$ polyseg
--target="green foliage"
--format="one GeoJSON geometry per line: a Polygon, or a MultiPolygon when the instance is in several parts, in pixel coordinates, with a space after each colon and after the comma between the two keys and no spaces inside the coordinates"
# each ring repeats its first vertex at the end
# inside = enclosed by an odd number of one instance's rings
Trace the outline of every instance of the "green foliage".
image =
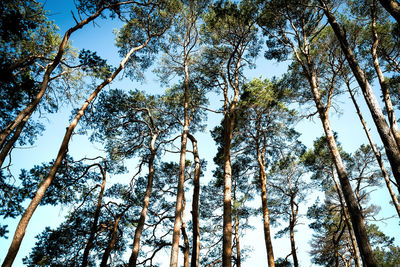
{"type": "Polygon", "coordinates": [[[290,267],[292,266],[291,262],[287,259],[282,258],[278,258],[275,262],[275,266],[278,267],[290,267]]]}
{"type": "Polygon", "coordinates": [[[142,79],[143,75],[141,71],[147,69],[153,62],[163,40],[159,38],[170,26],[172,20],[179,7],[179,2],[175,0],[173,1],[158,0],[156,1],[151,1],[143,5],[133,5],[129,11],[129,17],[126,23],[117,34],[116,41],[116,45],[119,49],[120,56],[125,56],[131,49],[142,45],[146,45],[143,49],[134,53],[126,64],[127,69],[126,74],[130,79],[142,79]],[[151,39],[149,43],[147,44],[147,39],[151,39]]]}
{"type": "MultiPolygon", "coordinates": [[[[0,70],[1,74],[0,79],[0,129],[4,129],[25,106],[34,98],[38,91],[40,80],[44,72],[43,66],[47,65],[49,61],[48,58],[52,58],[59,41],[59,36],[56,34],[57,28],[53,23],[49,21],[41,5],[35,1],[27,1],[13,0],[11,1],[2,1],[0,5],[0,70]]],[[[42,130],[41,126],[33,122],[29,122],[29,127],[27,127],[21,135],[20,143],[24,144],[27,142],[32,143],[38,133],[42,130]]],[[[41,106],[48,111],[54,110],[53,104],[49,101],[41,106]]]]}
{"type": "Polygon", "coordinates": [[[125,160],[137,155],[147,159],[151,152],[150,145],[154,134],[158,134],[155,146],[157,153],[162,152],[158,149],[165,145],[166,140],[171,134],[175,132],[178,126],[178,122],[173,117],[172,112],[164,108],[165,103],[162,97],[147,95],[140,91],[134,91],[126,92],[116,89],[100,94],[98,103],[92,110],[88,111],[88,115],[84,118],[86,123],[85,128],[92,130],[90,139],[104,144],[107,152],[112,163],[110,167],[115,171],[119,169],[125,160]]]}
{"type": "Polygon", "coordinates": [[[308,173],[301,160],[301,157],[304,152],[305,147],[301,144],[297,144],[296,146],[292,146],[290,151],[286,152],[278,159],[276,159],[275,163],[272,165],[267,177],[268,181],[268,199],[271,217],[273,217],[273,222],[282,219],[290,224],[279,231],[276,235],[276,237],[280,238],[284,235],[289,233],[290,226],[294,227],[298,225],[301,216],[299,213],[299,206],[303,206],[308,193],[311,188],[310,184],[306,182],[306,174],[308,173]]]}
{"type": "MultiPolygon", "coordinates": [[[[303,155],[303,160],[308,169],[313,173],[312,178],[316,185],[321,186],[321,191],[325,193],[325,199],[323,203],[318,200],[312,206],[308,208],[307,217],[313,221],[308,226],[314,230],[311,255],[314,263],[328,266],[334,264],[337,260],[341,260],[345,258],[350,261],[355,259],[351,252],[352,247],[341,204],[339,200],[337,189],[333,183],[332,176],[335,175],[332,157],[328,148],[326,137],[322,137],[315,140],[313,150],[309,150],[303,155]],[[340,259],[335,253],[345,256],[340,259]]],[[[379,209],[375,204],[371,204],[369,196],[375,187],[379,186],[381,178],[380,170],[377,165],[375,157],[370,146],[366,145],[362,145],[354,154],[346,154],[339,145],[340,151],[351,181],[359,207],[362,212],[367,223],[369,222],[369,218],[375,216],[379,209]]],[[[380,246],[385,247],[392,244],[393,240],[382,233],[375,224],[367,224],[367,231],[371,245],[376,249],[380,246]]]]}
{"type": "MultiPolygon", "coordinates": [[[[315,29],[320,21],[320,14],[312,8],[307,8],[313,5],[312,0],[298,0],[287,2],[272,0],[274,1],[269,1],[259,7],[262,11],[257,20],[258,25],[262,28],[263,33],[266,37],[266,44],[268,48],[264,55],[268,59],[275,59],[279,61],[285,61],[291,56],[292,48],[290,44],[293,41],[300,46],[303,44],[298,44],[295,35],[292,41],[292,27],[296,27],[301,30],[302,36],[309,37],[315,34],[315,29]]],[[[305,47],[299,47],[296,49],[301,49],[305,47]]]]}
{"type": "MultiPolygon", "coordinates": [[[[10,218],[15,218],[20,215],[21,215],[24,209],[23,208],[22,203],[24,199],[24,196],[21,191],[20,187],[16,186],[13,180],[14,178],[10,176],[5,174],[1,169],[0,171],[0,215],[3,219],[10,218]]],[[[1,222],[0,227],[0,238],[5,237],[3,238],[8,238],[7,233],[8,235],[8,225],[4,225],[1,222]]]]}
{"type": "MultiPolygon", "coordinates": [[[[81,266],[83,253],[90,233],[97,201],[97,194],[93,194],[89,197],[86,197],[82,204],[77,207],[74,211],[67,216],[65,221],[55,229],[47,227],[43,232],[36,237],[38,240],[29,255],[22,260],[28,266],[81,266]]],[[[115,204],[111,201],[107,203],[103,203],[98,223],[95,229],[95,239],[89,255],[88,266],[96,266],[96,264],[101,258],[110,240],[110,235],[117,217],[126,206],[115,204]]],[[[128,219],[130,216],[125,215],[119,224],[117,241],[112,252],[113,257],[121,257],[126,248],[126,239],[123,238],[123,234],[127,234],[132,222],[128,219]]],[[[126,187],[116,184],[106,191],[107,197],[116,196],[120,199],[119,195],[123,190],[127,191],[126,187]]],[[[138,213],[138,209],[132,211],[138,213]]],[[[135,201],[128,198],[128,201],[135,201]]]]}
{"type": "Polygon", "coordinates": [[[255,163],[257,162],[257,152],[265,153],[266,164],[269,165],[279,158],[279,154],[288,149],[291,145],[295,145],[297,139],[299,135],[292,127],[296,120],[296,112],[288,107],[291,100],[291,92],[278,81],[275,79],[269,80],[254,79],[248,83],[244,84],[238,107],[236,119],[236,130],[237,134],[234,135],[234,143],[238,143],[248,154],[252,156],[255,163]],[[266,152],[262,152],[264,148],[266,152]]]}
{"type": "Polygon", "coordinates": [[[376,258],[379,265],[379,266],[386,267],[395,266],[400,264],[400,247],[391,245],[387,247],[376,248],[374,251],[374,254],[376,258]]]}
{"type": "MultiPolygon", "coordinates": [[[[51,184],[48,191],[43,198],[40,205],[44,205],[51,204],[49,205],[68,204],[75,203],[84,192],[88,192],[93,182],[97,182],[100,180],[99,175],[92,171],[89,166],[80,161],[75,163],[71,157],[67,156],[64,160],[58,171],[54,180],[51,184]]],[[[40,184],[47,176],[54,162],[44,163],[42,165],[38,165],[28,171],[23,168],[19,177],[22,183],[22,193],[24,197],[33,198],[40,184]]]]}
{"type": "Polygon", "coordinates": [[[255,24],[255,18],[258,13],[256,7],[247,1],[236,3],[229,1],[218,1],[210,6],[208,11],[203,17],[204,24],[201,25],[201,40],[205,47],[203,54],[201,71],[204,77],[203,82],[212,88],[217,88],[227,90],[222,88],[222,85],[234,87],[236,91],[244,81],[242,74],[245,67],[252,67],[255,59],[261,49],[261,45],[258,36],[258,30],[255,24]]]}
{"type": "MultiPolygon", "coordinates": [[[[198,107],[206,107],[208,103],[208,99],[206,95],[207,90],[204,88],[198,86],[194,83],[189,83],[188,100],[188,116],[190,123],[190,132],[193,134],[199,131],[204,131],[206,124],[205,126],[204,122],[207,118],[207,114],[204,110],[198,107]]],[[[183,120],[184,116],[185,89],[183,84],[177,84],[166,90],[164,94],[160,96],[162,102],[163,108],[170,113],[175,115],[173,116],[179,120],[183,120]]]]}
{"type": "Polygon", "coordinates": [[[95,77],[103,80],[110,76],[113,70],[112,69],[107,63],[106,60],[103,59],[98,56],[96,52],[92,52],[84,49],[80,51],[79,56],[79,60],[81,65],[83,65],[83,70],[87,73],[91,74],[95,77]]]}

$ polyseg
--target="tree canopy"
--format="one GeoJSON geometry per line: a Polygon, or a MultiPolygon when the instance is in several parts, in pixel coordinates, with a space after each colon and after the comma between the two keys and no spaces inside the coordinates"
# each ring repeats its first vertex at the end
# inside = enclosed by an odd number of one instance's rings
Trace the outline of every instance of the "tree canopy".
{"type": "Polygon", "coordinates": [[[125,1],[109,0],[33,1],[9,0],[0,3],[0,239],[2,266],[168,266],[296,266],[392,266],[399,264],[400,176],[400,47],[399,2],[395,0],[360,0],[356,1],[300,0],[291,1],[227,0],[145,0],[125,1]]]}

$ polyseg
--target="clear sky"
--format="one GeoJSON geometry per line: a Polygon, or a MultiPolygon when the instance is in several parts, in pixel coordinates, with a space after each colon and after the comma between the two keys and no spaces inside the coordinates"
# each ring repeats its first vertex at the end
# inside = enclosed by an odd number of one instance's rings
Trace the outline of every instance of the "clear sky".
{"type": "MultiPolygon", "coordinates": [[[[30,169],[36,164],[53,160],[55,157],[69,121],[71,107],[65,106],[56,114],[45,115],[46,130],[38,139],[34,146],[28,149],[16,149],[13,153],[13,167],[14,175],[18,176],[20,168],[30,169]]],[[[79,50],[85,48],[96,52],[115,66],[119,63],[120,58],[114,45],[114,38],[113,29],[118,28],[121,24],[114,21],[98,19],[96,23],[88,25],[71,35],[72,45],[79,50]]],[[[340,99],[341,115],[332,114],[332,127],[339,135],[339,139],[346,152],[353,152],[362,144],[368,143],[360,123],[349,98],[345,96],[340,99]]],[[[22,266],[22,258],[29,254],[31,248],[35,242],[34,236],[40,233],[47,226],[56,227],[62,220],[62,215],[66,212],[64,207],[38,207],[31,221],[14,266],[22,266]]],[[[260,266],[266,266],[266,260],[261,217],[250,220],[257,230],[247,232],[242,239],[242,244],[253,247],[253,251],[248,259],[243,263],[243,267],[260,266]]],[[[69,11],[74,10],[73,0],[58,1],[54,0],[46,0],[45,9],[50,10],[49,16],[60,28],[61,35],[75,23],[69,11]]],[[[197,134],[200,156],[205,157],[209,164],[204,180],[208,180],[212,175],[212,159],[216,152],[216,148],[208,130],[219,124],[221,117],[210,113],[207,132],[197,134]]],[[[149,93],[158,93],[164,90],[160,86],[154,74],[148,72],[143,83],[133,82],[127,79],[115,81],[109,88],[141,89],[149,93]]],[[[310,149],[314,140],[323,134],[322,127],[318,117],[308,120],[304,120],[295,127],[301,134],[300,140],[310,149]]],[[[282,74],[286,69],[286,63],[279,64],[267,61],[260,56],[257,62],[257,69],[246,72],[247,79],[257,77],[270,78],[282,74]]],[[[308,253],[312,231],[307,228],[307,221],[303,218],[296,234],[296,238],[301,266],[311,266],[308,253]]],[[[75,135],[72,139],[69,152],[77,159],[86,156],[97,156],[100,147],[89,142],[87,137],[75,135]]],[[[373,194],[372,202],[382,205],[382,211],[378,217],[388,217],[395,214],[394,208],[388,206],[389,197],[384,189],[373,194]]],[[[289,239],[285,237],[273,242],[276,258],[285,256],[290,253],[290,246],[289,239]]],[[[379,224],[384,232],[391,237],[400,236],[400,227],[397,218],[379,224]]],[[[6,220],[9,224],[9,240],[0,239],[0,260],[4,259],[18,220],[6,220]]],[[[369,116],[365,115],[377,143],[379,138],[369,116]]],[[[314,192],[310,192],[309,200],[316,198],[314,192]]],[[[218,105],[218,99],[212,99],[212,105],[218,105]]],[[[260,205],[258,196],[256,196],[254,205],[260,205]]],[[[364,114],[368,113],[366,107],[362,104],[364,114]]],[[[304,208],[300,211],[304,214],[306,210],[304,208]]],[[[359,103],[365,103],[361,99],[359,103]]],[[[395,240],[399,246],[399,240],[395,240]]]]}

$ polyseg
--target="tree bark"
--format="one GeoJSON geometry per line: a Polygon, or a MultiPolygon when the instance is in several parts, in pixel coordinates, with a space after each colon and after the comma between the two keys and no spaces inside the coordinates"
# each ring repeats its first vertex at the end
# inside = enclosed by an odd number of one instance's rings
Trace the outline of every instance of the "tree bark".
{"type": "MultiPolygon", "coordinates": [[[[309,80],[314,99],[325,134],[327,138],[328,145],[331,152],[344,196],[350,215],[352,223],[361,254],[364,263],[368,266],[372,267],[377,265],[371,246],[369,242],[365,225],[364,219],[359,208],[349,181],[348,176],[341,158],[330,124],[328,117],[328,110],[326,110],[321,101],[321,98],[317,84],[315,73],[313,71],[310,74],[309,80]]],[[[310,59],[308,57],[308,65],[312,66],[310,59]]]]}
{"type": "Polygon", "coordinates": [[[372,34],[373,43],[371,47],[371,53],[373,60],[374,68],[377,75],[385,105],[389,122],[391,132],[396,142],[398,148],[400,151],[400,134],[395,115],[393,105],[391,99],[386,81],[380,66],[379,59],[377,54],[377,50],[379,42],[377,31],[376,12],[377,14],[376,0],[375,0],[371,6],[372,34]]]}
{"type": "Polygon", "coordinates": [[[334,173],[332,169],[332,176],[338,196],[343,212],[345,220],[346,226],[347,226],[351,241],[354,252],[355,262],[356,267],[361,267],[362,265],[361,264],[360,255],[356,240],[353,228],[351,224],[350,217],[348,210],[344,202],[343,195],[339,185],[334,176],[334,173]]]}
{"type": "Polygon", "coordinates": [[[199,221],[199,207],[200,185],[200,160],[198,152],[197,141],[191,134],[188,134],[188,137],[191,141],[193,149],[194,160],[195,164],[195,170],[193,182],[194,188],[193,188],[192,211],[192,218],[193,230],[192,237],[193,243],[191,259],[191,267],[199,267],[200,238],[199,221]]]}
{"type": "Polygon", "coordinates": [[[76,31],[81,28],[95,19],[107,8],[118,5],[119,4],[112,4],[112,5],[104,7],[99,8],[94,14],[83,20],[77,24],[66,31],[62,40],[60,44],[56,55],[51,64],[47,66],[41,83],[39,92],[35,97],[16,117],[6,128],[0,131],[0,140],[1,156],[2,160],[0,166],[1,168],[4,159],[14,145],[17,140],[22,129],[32,114],[36,109],[47,89],[51,74],[61,61],[70,37],[72,33],[76,31]],[[15,129],[20,126],[21,126],[14,134],[9,140],[10,145],[4,146],[6,140],[15,129]]]}
{"type": "Polygon", "coordinates": [[[232,208],[231,204],[232,184],[232,176],[231,161],[230,152],[232,137],[232,133],[234,125],[234,119],[227,113],[224,118],[224,155],[223,153],[224,161],[224,188],[223,211],[223,256],[222,254],[223,262],[223,267],[231,267],[232,243],[232,208]]]}
{"type": "Polygon", "coordinates": [[[261,193],[261,198],[263,215],[264,237],[266,248],[268,262],[268,266],[270,267],[274,267],[275,265],[274,260],[274,256],[270,227],[270,221],[268,205],[267,190],[267,179],[265,171],[265,162],[264,158],[261,154],[261,153],[258,148],[258,162],[260,170],[261,193]]]}
{"type": "MultiPolygon", "coordinates": [[[[184,195],[184,181],[186,162],[186,156],[187,138],[189,131],[190,120],[189,117],[189,70],[187,62],[185,60],[184,69],[185,74],[184,83],[184,117],[183,130],[181,138],[181,143],[179,173],[177,191],[177,196],[176,205],[174,226],[170,260],[170,267],[177,267],[178,265],[179,244],[181,224],[182,204],[183,199],[184,195]]],[[[186,47],[185,49],[184,55],[186,55],[186,47]]]]}
{"type": "Polygon", "coordinates": [[[351,91],[348,81],[346,81],[346,84],[353,103],[356,109],[356,111],[358,115],[363,126],[363,128],[367,136],[368,140],[376,158],[379,165],[388,190],[398,215],[400,218],[400,205],[397,197],[392,187],[389,174],[385,167],[384,163],[382,159],[381,155],[372,139],[372,137],[369,131],[365,121],[358,106],[356,99],[355,99],[353,94],[351,91]]]}
{"type": "Polygon", "coordinates": [[[348,63],[362,91],[377,129],[385,148],[387,156],[391,166],[393,174],[396,180],[397,184],[400,184],[400,151],[384,116],[381,108],[363,71],[360,67],[347,40],[344,32],[337,22],[334,16],[323,0],[319,0],[319,1],[323,7],[323,10],[328,19],[329,23],[333,29],[343,51],[346,57],[348,63]]]}
{"type": "MultiPolygon", "coordinates": [[[[223,244],[222,267],[231,267],[232,262],[232,207],[231,203],[232,193],[232,180],[231,153],[231,145],[235,120],[235,114],[237,103],[239,99],[239,71],[241,64],[241,54],[239,53],[237,62],[235,68],[233,81],[229,79],[229,83],[234,90],[233,98],[229,106],[228,88],[228,84],[224,77],[225,82],[224,93],[224,110],[223,133],[223,142],[224,150],[223,148],[224,170],[224,188],[223,211],[223,244]]],[[[227,63],[228,75],[229,77],[231,75],[230,68],[231,61],[237,52],[237,48],[236,46],[227,63]]]]}
{"type": "Polygon", "coordinates": [[[186,201],[185,197],[183,197],[183,201],[182,214],[181,213],[182,219],[182,234],[185,246],[184,247],[184,267],[189,267],[189,260],[190,248],[189,239],[186,230],[186,224],[185,213],[186,201]]]}
{"type": "Polygon", "coordinates": [[[396,20],[399,25],[400,23],[400,5],[398,1],[394,0],[379,0],[381,4],[396,20]]]}
{"type": "Polygon", "coordinates": [[[91,227],[90,234],[89,238],[84,251],[82,261],[82,267],[86,267],[88,263],[88,258],[90,250],[93,246],[93,242],[95,238],[96,231],[101,209],[103,196],[105,188],[106,182],[106,173],[105,171],[100,164],[96,164],[100,169],[101,173],[103,177],[102,183],[101,185],[97,203],[96,210],[94,214],[93,222],[91,227]]]}
{"type": "Polygon", "coordinates": [[[87,99],[74,118],[67,129],[60,147],[58,153],[57,157],[49,173],[40,185],[35,195],[26,209],[19,222],[15,231],[13,239],[3,263],[1,267],[11,267],[19,250],[22,241],[24,237],[27,226],[34,212],[40,203],[40,202],[55,176],[67,152],[70,139],[76,126],[91,102],[93,101],[98,94],[103,88],[114,80],[124,67],[126,62],[134,52],[141,49],[147,45],[149,41],[149,38],[145,44],[139,46],[131,49],[127,54],[113,74],[97,87],[87,99]]]}
{"type": "Polygon", "coordinates": [[[297,254],[296,249],[294,234],[294,230],[297,214],[297,213],[294,201],[294,196],[291,196],[290,199],[291,214],[290,216],[289,223],[290,239],[291,247],[291,251],[293,259],[294,267],[298,267],[299,266],[297,254]]]}
{"type": "Polygon", "coordinates": [[[138,224],[135,230],[134,241],[132,247],[132,251],[131,255],[129,259],[129,267],[135,267],[137,260],[139,252],[140,242],[141,236],[144,226],[148,210],[153,184],[154,174],[154,160],[156,155],[156,151],[155,144],[158,134],[153,134],[151,142],[150,156],[148,164],[148,170],[149,168],[148,174],[147,185],[143,201],[143,204],[138,224]]]}
{"type": "Polygon", "coordinates": [[[118,226],[120,220],[123,216],[125,213],[125,212],[129,210],[130,206],[129,206],[125,208],[125,209],[117,218],[114,224],[113,230],[111,236],[110,241],[103,255],[102,260],[100,264],[100,267],[106,267],[107,265],[108,258],[110,257],[111,251],[112,251],[117,240],[117,236],[118,226]]]}

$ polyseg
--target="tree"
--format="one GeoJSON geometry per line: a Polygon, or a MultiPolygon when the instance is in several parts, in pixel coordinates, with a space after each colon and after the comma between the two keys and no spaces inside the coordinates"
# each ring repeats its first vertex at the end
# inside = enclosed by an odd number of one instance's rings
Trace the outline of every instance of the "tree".
{"type": "Polygon", "coordinates": [[[244,85],[238,106],[237,127],[237,136],[233,136],[241,146],[243,150],[250,155],[257,164],[259,172],[257,184],[260,190],[264,227],[264,236],[266,247],[269,266],[274,266],[274,257],[270,231],[270,216],[268,208],[268,178],[269,162],[273,162],[278,155],[288,149],[290,142],[298,137],[297,133],[290,127],[294,121],[294,111],[287,108],[284,102],[288,102],[289,91],[282,87],[279,81],[273,80],[271,81],[267,80],[255,79],[244,85]]]}
{"type": "MultiPolygon", "coordinates": [[[[43,97],[48,91],[49,83],[58,77],[64,75],[63,69],[59,70],[57,75],[51,77],[52,73],[63,65],[69,66],[64,60],[69,48],[69,39],[71,34],[93,21],[98,17],[106,10],[119,10],[121,5],[126,4],[121,2],[103,2],[99,5],[93,6],[94,3],[78,1],[79,10],[83,8],[90,14],[86,19],[76,20],[76,25],[66,31],[61,41],[57,37],[54,33],[55,29],[48,21],[41,6],[35,2],[30,2],[26,4],[24,9],[21,8],[20,1],[15,1],[4,8],[9,12],[15,12],[20,15],[15,17],[25,17],[18,21],[22,25],[26,24],[24,28],[38,28],[36,33],[31,33],[28,30],[23,37],[17,40],[17,45],[13,41],[10,31],[2,31],[11,42],[6,45],[5,53],[28,49],[28,55],[16,55],[16,62],[9,63],[7,69],[7,73],[12,76],[7,78],[11,81],[15,78],[13,72],[18,76],[18,67],[23,71],[23,75],[34,76],[24,69],[24,64],[31,68],[37,68],[36,64],[43,64],[43,70],[39,69],[35,75],[42,75],[42,80],[36,85],[32,79],[28,80],[27,88],[16,89],[22,94],[27,93],[31,96],[25,102],[25,107],[19,107],[14,104],[11,106],[11,110],[6,113],[8,117],[0,131],[0,166],[2,166],[7,155],[10,151],[26,126],[31,116],[41,102],[43,97]],[[27,47],[24,47],[24,39],[29,38],[27,47]],[[25,10],[28,14],[21,13],[21,10],[25,10]],[[47,55],[52,59],[46,60],[47,55]],[[39,34],[39,39],[34,36],[39,34]],[[59,43],[57,49],[55,43],[59,43]],[[28,48],[32,45],[32,49],[28,48]]],[[[56,104],[49,103],[50,108],[54,109],[56,104]]],[[[5,94],[8,103],[11,99],[5,94]]],[[[14,37],[19,35],[14,33],[14,37]]],[[[80,16],[85,14],[78,13],[80,16]]]]}
{"type": "Polygon", "coordinates": [[[316,10],[308,5],[310,1],[303,1],[287,3],[283,3],[272,1],[264,8],[264,14],[259,20],[259,24],[263,27],[264,33],[268,38],[267,43],[269,48],[266,54],[267,58],[275,58],[282,61],[288,55],[289,51],[293,53],[294,61],[291,66],[293,70],[298,69],[294,73],[294,77],[304,85],[306,80],[314,102],[324,130],[330,150],[334,159],[336,169],[342,189],[343,193],[353,224],[354,230],[364,263],[373,266],[377,266],[373,254],[368,238],[363,217],[359,209],[353,192],[350,184],[348,175],[339,152],[329,121],[329,109],[332,103],[332,98],[339,79],[338,74],[343,65],[343,60],[337,57],[336,53],[337,49],[329,49],[327,53],[318,53],[318,47],[321,48],[324,46],[314,46],[315,42],[326,45],[329,44],[316,37],[323,37],[324,26],[320,27],[320,23],[323,17],[320,11],[316,10]],[[327,74],[319,77],[318,73],[327,74]]]}
{"type": "Polygon", "coordinates": [[[343,30],[338,23],[334,15],[324,1],[321,0],[322,9],[328,20],[335,34],[348,63],[361,89],[377,129],[385,148],[388,159],[392,168],[393,174],[398,184],[400,183],[400,151],[395,139],[388,125],[370,84],[365,73],[361,68],[350,46],[343,30]]]}
{"type": "Polygon", "coordinates": [[[15,232],[13,240],[8,251],[8,253],[3,263],[3,267],[10,266],[14,260],[23,238],[27,226],[33,213],[36,209],[53,179],[66,153],[70,139],[75,128],[89,105],[103,88],[114,80],[114,79],[124,68],[129,59],[134,53],[143,49],[148,45],[151,39],[161,36],[170,25],[170,21],[169,14],[165,13],[164,6],[156,3],[143,6],[138,6],[138,10],[132,9],[131,16],[135,18],[128,23],[120,38],[127,37],[131,37],[136,34],[140,37],[133,42],[135,46],[130,48],[117,69],[94,90],[79,110],[67,129],[66,133],[61,144],[57,157],[45,180],[42,182],[30,204],[22,216],[15,232]],[[154,15],[158,19],[150,18],[150,14],[154,15]],[[140,17],[135,17],[136,13],[140,17]]]}
{"type": "Polygon", "coordinates": [[[143,92],[133,91],[125,93],[120,90],[113,90],[106,94],[101,94],[96,110],[92,110],[88,118],[92,132],[92,139],[104,144],[111,159],[115,162],[130,158],[137,154],[141,159],[138,174],[141,170],[143,164],[147,164],[148,168],[147,181],[147,185],[143,197],[142,208],[135,232],[132,251],[129,262],[129,266],[136,266],[137,259],[139,254],[140,241],[150,203],[150,198],[153,186],[155,170],[155,162],[162,149],[168,141],[168,137],[172,134],[178,125],[163,111],[164,104],[161,97],[147,96],[143,92]],[[116,105],[110,104],[116,102],[116,99],[124,99],[116,105]]]}
{"type": "Polygon", "coordinates": [[[101,195],[102,189],[98,195],[94,194],[95,186],[88,195],[82,194],[82,203],[78,203],[69,215],[66,216],[66,220],[56,229],[51,229],[47,227],[41,234],[37,236],[38,241],[28,257],[24,257],[24,263],[30,266],[44,265],[59,266],[80,266],[86,264],[90,266],[94,266],[102,262],[100,265],[105,266],[110,256],[114,254],[116,258],[120,258],[126,248],[126,241],[122,236],[132,222],[129,218],[139,210],[130,207],[140,204],[140,199],[130,192],[129,187],[119,184],[115,184],[106,190],[104,196],[106,200],[102,199],[101,195]],[[114,199],[123,200],[123,203],[117,204],[114,199]],[[91,245],[90,253],[86,254],[88,245],[91,245]],[[98,201],[102,203],[99,211],[98,201]],[[130,209],[130,215],[124,214],[130,209]],[[96,221],[96,214],[99,214],[96,221]]]}
{"type": "MultiPolygon", "coordinates": [[[[168,81],[171,76],[175,76],[182,77],[183,94],[180,103],[183,112],[177,119],[182,127],[180,150],[180,170],[177,191],[178,189],[175,212],[175,218],[170,260],[170,266],[176,267],[178,264],[178,260],[180,233],[182,226],[182,220],[184,192],[184,181],[186,157],[187,145],[189,130],[196,131],[197,129],[191,125],[193,120],[196,120],[194,113],[197,113],[198,105],[202,105],[204,101],[196,103],[192,98],[204,99],[204,92],[193,77],[197,63],[200,54],[198,48],[199,35],[198,30],[198,18],[201,14],[204,5],[203,1],[190,1],[181,3],[181,10],[174,23],[168,37],[168,41],[163,48],[164,54],[161,61],[162,65],[157,71],[163,79],[168,81]]],[[[192,266],[198,266],[198,260],[199,238],[195,237],[196,242],[192,252],[192,266]]],[[[199,213],[197,211],[192,211],[193,216],[199,213]]],[[[198,199],[198,195],[193,197],[198,199]]],[[[198,233],[194,232],[194,237],[198,233]]],[[[194,122],[195,125],[200,122],[194,122]]],[[[199,219],[193,218],[194,221],[199,219]]]]}
{"type": "Polygon", "coordinates": [[[206,67],[204,68],[207,76],[213,84],[223,92],[224,100],[223,113],[224,111],[224,139],[223,143],[224,151],[224,193],[223,248],[223,266],[227,267],[231,266],[232,230],[232,171],[230,155],[232,137],[235,121],[235,112],[241,91],[243,67],[252,59],[257,55],[260,47],[258,43],[257,34],[257,30],[255,26],[255,17],[257,13],[257,9],[245,2],[237,4],[230,2],[218,2],[211,6],[210,10],[204,17],[205,25],[203,29],[203,36],[208,45],[208,50],[205,56],[206,67]],[[229,94],[232,89],[232,98],[229,94]]]}
{"type": "MultiPolygon", "coordinates": [[[[186,160],[187,141],[188,137],[193,141],[195,140],[192,134],[198,130],[203,128],[203,120],[206,114],[198,107],[207,103],[204,88],[198,87],[195,83],[190,82],[188,87],[180,85],[176,85],[167,90],[163,98],[165,105],[165,109],[170,115],[172,120],[184,130],[181,135],[180,160],[180,171],[179,173],[177,201],[183,205],[184,199],[184,179],[186,160]]],[[[173,265],[177,264],[177,256],[179,245],[180,231],[182,222],[181,218],[184,207],[177,204],[175,211],[180,210],[179,214],[175,212],[175,218],[173,240],[172,244],[170,264],[173,265]]],[[[192,260],[192,264],[196,264],[196,255],[192,260]]]]}
{"type": "Polygon", "coordinates": [[[295,226],[298,225],[299,211],[299,206],[305,201],[306,195],[306,191],[311,187],[305,181],[304,177],[307,172],[301,161],[301,154],[304,153],[304,147],[300,144],[294,146],[292,151],[283,155],[279,161],[277,161],[271,169],[270,176],[268,184],[271,188],[272,202],[274,204],[272,208],[272,215],[273,213],[276,221],[279,217],[289,222],[288,226],[278,232],[278,236],[281,236],[289,231],[291,250],[291,254],[293,258],[293,263],[295,267],[299,266],[297,251],[294,234],[295,234],[295,226]]]}
{"type": "MultiPolygon", "coordinates": [[[[325,238],[332,241],[332,245],[337,253],[338,251],[339,242],[343,235],[345,235],[349,245],[352,249],[348,248],[354,259],[356,266],[361,266],[361,261],[358,247],[349,212],[340,186],[336,179],[335,169],[333,161],[324,136],[315,140],[313,149],[306,152],[303,156],[303,160],[305,165],[313,174],[311,178],[318,186],[322,187],[322,191],[325,192],[326,198],[324,204],[328,207],[327,216],[334,210],[340,209],[341,213],[340,218],[329,224],[329,230],[325,238]],[[346,226],[347,228],[348,236],[344,233],[346,226]],[[335,203],[339,200],[339,205],[335,203]],[[336,193],[336,199],[334,196],[336,193]]],[[[339,144],[339,150],[343,158],[347,161],[349,160],[349,155],[343,152],[339,144]]],[[[307,216],[312,216],[313,210],[318,201],[317,200],[316,204],[309,208],[310,214],[307,216]]],[[[334,262],[340,262],[336,254],[334,260],[330,259],[334,262]]]]}
{"type": "MultiPolygon", "coordinates": [[[[223,223],[223,210],[219,204],[223,198],[223,181],[224,175],[223,166],[224,166],[222,141],[224,136],[221,125],[213,130],[214,139],[219,145],[217,154],[213,161],[218,165],[214,173],[214,178],[206,185],[202,189],[202,197],[200,211],[202,223],[203,250],[200,261],[202,266],[213,266],[222,261],[222,238],[218,234],[221,230],[223,223]]],[[[233,195],[232,212],[233,227],[232,236],[232,246],[231,250],[234,251],[231,260],[234,266],[240,266],[242,261],[247,258],[248,249],[240,246],[240,239],[246,230],[252,228],[248,222],[249,218],[257,212],[247,204],[254,198],[254,186],[252,183],[252,169],[251,158],[244,153],[238,152],[232,159],[232,197],[233,195]]]]}
{"type": "Polygon", "coordinates": [[[400,205],[397,197],[392,187],[392,181],[391,181],[389,172],[386,169],[381,154],[372,139],[371,135],[364,119],[360,111],[359,107],[352,91],[350,87],[350,83],[349,80],[345,78],[345,82],[349,92],[351,98],[354,105],[356,109],[357,115],[358,115],[363,126],[363,128],[367,136],[369,143],[370,146],[373,152],[381,170],[382,175],[384,179],[393,203],[399,216],[400,216],[400,205]]]}
{"type": "MultiPolygon", "coordinates": [[[[320,241],[316,241],[315,254],[320,256],[327,265],[329,260],[331,264],[346,260],[350,262],[354,260],[357,266],[361,266],[361,263],[357,256],[358,250],[352,231],[353,226],[350,221],[347,208],[343,200],[342,192],[335,178],[336,174],[333,167],[332,159],[329,155],[328,148],[322,137],[318,139],[314,142],[314,149],[307,152],[304,156],[304,161],[307,167],[314,172],[312,178],[325,192],[325,200],[321,206],[317,203],[310,208],[308,214],[309,218],[315,219],[315,223],[309,225],[319,233],[314,237],[320,241]],[[330,253],[331,250],[337,251],[336,256],[330,253]],[[338,257],[347,253],[349,256],[338,257]],[[344,248],[344,252],[340,252],[344,248]]],[[[380,186],[381,173],[372,150],[370,146],[362,145],[352,155],[345,153],[341,148],[341,153],[347,167],[355,193],[358,205],[366,221],[373,220],[377,214],[379,208],[370,202],[369,194],[380,186]]],[[[372,246],[378,245],[375,241],[376,235],[371,230],[374,226],[370,223],[367,227],[372,246]]]]}
{"type": "MultiPolygon", "coordinates": [[[[0,29],[1,43],[0,56],[1,54],[0,68],[3,74],[0,80],[0,85],[2,89],[0,96],[1,120],[0,129],[4,130],[13,119],[34,96],[37,91],[37,76],[43,75],[43,70],[35,64],[46,65],[46,57],[50,57],[56,48],[56,43],[59,42],[59,37],[56,33],[56,26],[48,20],[41,4],[31,1],[8,1],[1,3],[0,8],[2,15],[0,19],[0,29]]],[[[30,131],[26,131],[21,135],[20,143],[31,142],[34,140],[34,136],[41,130],[40,125],[30,124],[30,131]]],[[[3,147],[5,140],[1,139],[0,146],[1,150],[0,165],[1,167],[7,153],[3,147]]],[[[52,109],[51,103],[44,109],[52,109]]],[[[10,139],[8,143],[12,143],[10,139]]]]}

